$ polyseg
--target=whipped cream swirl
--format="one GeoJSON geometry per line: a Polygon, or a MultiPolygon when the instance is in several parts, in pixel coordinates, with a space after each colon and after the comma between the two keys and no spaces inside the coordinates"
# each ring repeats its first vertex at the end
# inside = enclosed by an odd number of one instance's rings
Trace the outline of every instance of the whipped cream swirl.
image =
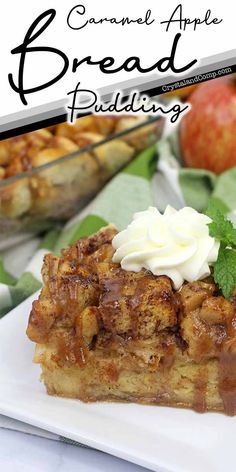
{"type": "Polygon", "coordinates": [[[142,268],[149,270],[155,275],[166,275],[172,280],[175,289],[179,289],[184,281],[191,282],[202,279],[210,274],[210,265],[217,260],[220,243],[210,236],[208,225],[212,220],[207,216],[198,212],[192,208],[186,207],[178,211],[168,205],[163,215],[154,207],[149,207],[148,210],[134,214],[133,220],[126,229],[117,234],[113,239],[112,244],[115,250],[113,261],[121,264],[122,269],[129,271],[139,272],[142,268]]]}

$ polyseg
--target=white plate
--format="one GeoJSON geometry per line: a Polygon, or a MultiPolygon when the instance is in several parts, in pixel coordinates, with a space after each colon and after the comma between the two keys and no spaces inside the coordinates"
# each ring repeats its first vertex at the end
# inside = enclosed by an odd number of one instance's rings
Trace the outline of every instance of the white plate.
{"type": "Polygon", "coordinates": [[[39,381],[40,367],[32,364],[34,345],[27,338],[25,334],[28,316],[33,297],[23,303],[0,321],[0,413],[77,441],[156,471],[187,472],[210,472],[235,471],[236,429],[236,419],[213,413],[199,414],[186,410],[153,406],[146,406],[131,404],[110,404],[106,403],[84,404],[79,401],[47,396],[43,385],[39,381]]]}

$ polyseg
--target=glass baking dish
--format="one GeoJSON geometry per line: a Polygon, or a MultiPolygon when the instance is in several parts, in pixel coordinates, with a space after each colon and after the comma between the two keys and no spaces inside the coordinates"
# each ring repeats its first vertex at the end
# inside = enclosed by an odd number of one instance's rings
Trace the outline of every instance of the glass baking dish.
{"type": "MultiPolygon", "coordinates": [[[[13,138],[16,149],[14,159],[7,168],[10,177],[0,179],[0,249],[9,246],[10,241],[16,241],[23,238],[27,234],[36,234],[48,229],[60,222],[65,222],[85,206],[94,195],[103,187],[105,183],[140,152],[158,140],[162,133],[164,120],[160,118],[153,118],[146,120],[130,116],[121,118],[118,124],[118,118],[113,117],[118,125],[114,133],[104,135],[97,133],[97,129],[83,131],[76,135],[79,148],[72,152],[67,153],[60,148],[60,152],[56,149],[51,147],[40,150],[31,156],[34,167],[30,167],[27,159],[22,157],[22,145],[23,139],[19,137],[13,138]],[[24,172],[17,173],[22,163],[26,166],[24,172]],[[14,171],[15,175],[11,175],[12,167],[14,171]]],[[[67,123],[59,125],[62,137],[59,142],[64,145],[68,134],[72,133],[73,127],[67,123]]],[[[4,160],[4,152],[8,140],[0,142],[0,165],[4,160]]],[[[23,136],[30,139],[37,135],[37,131],[23,136]]],[[[3,164],[0,170],[6,171],[3,164]]],[[[40,131],[46,133],[48,129],[40,131]]],[[[53,137],[56,144],[58,140],[53,137]]],[[[35,140],[34,147],[38,144],[35,140]]],[[[99,120],[99,116],[93,119],[99,120]]],[[[101,120],[98,124],[101,128],[101,120]]]]}

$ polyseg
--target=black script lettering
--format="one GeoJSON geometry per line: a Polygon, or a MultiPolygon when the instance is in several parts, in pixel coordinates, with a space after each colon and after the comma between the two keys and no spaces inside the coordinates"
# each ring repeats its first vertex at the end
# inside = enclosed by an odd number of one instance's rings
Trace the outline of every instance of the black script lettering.
{"type": "Polygon", "coordinates": [[[82,24],[78,24],[75,27],[73,21],[75,17],[74,13],[78,14],[76,18],[78,21],[78,16],[82,16],[86,13],[86,9],[84,5],[79,4],[71,9],[67,17],[67,24],[71,29],[75,30],[79,30],[87,26],[88,24],[99,25],[106,23],[114,24],[118,25],[120,24],[124,26],[136,23],[140,25],[145,24],[149,26],[156,20],[151,18],[151,11],[149,8],[146,12],[144,19],[142,18],[132,19],[128,17],[124,17],[120,19],[114,18],[116,17],[111,18],[107,18],[107,17],[96,19],[92,17],[86,20],[82,24]]]}
{"type": "Polygon", "coordinates": [[[93,106],[97,101],[97,94],[91,90],[85,89],[80,89],[79,91],[80,82],[78,82],[75,89],[74,90],[67,93],[67,95],[69,95],[73,94],[72,103],[71,105],[68,105],[68,109],[72,110],[71,111],[70,116],[70,122],[73,123],[76,117],[75,113],[75,109],[77,111],[82,111],[87,110],[92,108],[93,106]],[[79,94],[83,95],[79,98],[79,94]]]}
{"type": "Polygon", "coordinates": [[[88,65],[99,65],[101,72],[105,73],[114,72],[112,71],[107,71],[107,68],[112,66],[113,64],[114,66],[115,61],[113,57],[109,56],[97,61],[92,60],[92,56],[88,56],[84,58],[80,60],[79,61],[76,57],[73,61],[72,68],[72,72],[75,73],[78,68],[81,64],[85,63],[88,65]]]}
{"type": "Polygon", "coordinates": [[[105,113],[119,114],[120,113],[139,113],[155,115],[171,115],[170,120],[173,124],[177,121],[181,114],[184,114],[189,109],[189,105],[187,104],[176,103],[169,107],[150,100],[148,96],[144,95],[141,96],[139,91],[133,90],[129,96],[125,98],[121,91],[116,91],[110,100],[105,102],[101,100],[99,94],[91,90],[85,89],[79,90],[80,82],[78,82],[76,88],[67,94],[72,96],[72,103],[68,105],[68,109],[71,110],[69,118],[69,122],[73,122],[79,112],[82,114],[94,113],[99,115],[105,113]]]}
{"type": "Polygon", "coordinates": [[[180,73],[185,71],[191,68],[197,61],[197,59],[195,59],[186,65],[182,67],[176,67],[175,63],[175,59],[177,47],[179,41],[182,33],[177,33],[174,39],[172,47],[171,54],[159,60],[154,64],[148,67],[144,68],[140,62],[140,58],[136,56],[132,56],[126,59],[122,64],[117,67],[111,68],[115,63],[115,59],[110,56],[104,58],[96,61],[93,60],[91,56],[88,56],[79,61],[76,57],[73,61],[72,72],[76,72],[79,66],[84,63],[88,65],[98,65],[102,73],[110,74],[119,72],[122,70],[128,72],[136,70],[142,73],[147,73],[152,71],[156,69],[160,72],[165,72],[169,70],[175,73],[180,73]]]}
{"type": "Polygon", "coordinates": [[[175,73],[180,73],[185,71],[191,68],[197,61],[197,59],[195,59],[186,65],[182,67],[178,68],[175,67],[174,61],[176,53],[177,45],[181,35],[180,33],[177,33],[174,39],[170,57],[166,57],[158,61],[158,65],[157,67],[160,72],[165,72],[169,69],[170,69],[175,73]],[[166,66],[164,66],[165,61],[166,62],[166,66]]]}
{"type": "Polygon", "coordinates": [[[25,96],[27,94],[33,93],[44,89],[52,85],[61,79],[67,71],[69,65],[69,61],[67,57],[63,52],[58,49],[51,47],[42,46],[38,47],[28,47],[35,39],[39,37],[42,32],[46,29],[53,20],[57,12],[53,9],[49,9],[37,17],[28,30],[25,36],[23,43],[11,51],[12,54],[21,54],[20,58],[18,74],[18,85],[16,85],[13,79],[13,75],[9,72],[8,78],[10,85],[15,92],[19,93],[20,98],[23,104],[27,106],[27,102],[25,96]],[[62,69],[60,73],[56,76],[47,82],[38,86],[26,89],[24,87],[24,70],[26,55],[28,53],[32,53],[34,52],[44,52],[56,54],[63,59],[64,64],[62,69]],[[37,26],[45,19],[47,20],[36,30],[37,26]]]}
{"type": "Polygon", "coordinates": [[[211,15],[211,10],[209,9],[206,11],[205,16],[202,20],[200,18],[196,18],[192,19],[183,17],[183,8],[182,4],[179,4],[175,9],[172,14],[168,21],[166,20],[159,23],[162,24],[167,24],[166,29],[166,31],[168,31],[171,24],[174,23],[178,23],[179,29],[185,31],[187,26],[189,25],[193,25],[193,30],[195,31],[197,26],[203,24],[207,25],[208,26],[212,24],[219,24],[224,20],[220,20],[216,18],[210,19],[211,15]]]}
{"type": "Polygon", "coordinates": [[[71,17],[75,11],[78,15],[84,15],[86,10],[84,5],[79,4],[72,8],[69,13],[67,19],[67,24],[71,29],[75,30],[79,30],[83,28],[88,24],[88,20],[87,20],[80,26],[72,26],[71,19],[71,17]]]}

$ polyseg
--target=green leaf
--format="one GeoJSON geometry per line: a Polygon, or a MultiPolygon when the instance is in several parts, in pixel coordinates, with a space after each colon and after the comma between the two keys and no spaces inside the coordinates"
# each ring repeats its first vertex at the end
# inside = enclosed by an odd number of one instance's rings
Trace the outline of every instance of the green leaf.
{"type": "Polygon", "coordinates": [[[221,213],[225,215],[230,212],[230,208],[226,205],[224,201],[218,197],[212,195],[208,201],[208,205],[207,209],[212,208],[217,208],[221,213]]]}
{"type": "Polygon", "coordinates": [[[209,231],[210,235],[220,242],[220,248],[217,260],[214,266],[214,272],[213,274],[215,282],[217,283],[223,294],[226,298],[230,297],[236,286],[236,230],[233,225],[232,222],[225,217],[223,212],[226,208],[222,208],[221,200],[214,198],[215,199],[210,199],[208,207],[205,213],[213,220],[209,225],[209,231]]]}
{"type": "Polygon", "coordinates": [[[77,241],[78,240],[82,237],[89,236],[95,233],[103,227],[109,225],[107,224],[109,223],[99,216],[90,214],[92,215],[87,215],[81,222],[79,226],[80,227],[77,227],[70,242],[70,244],[77,241]]]}
{"type": "Polygon", "coordinates": [[[142,152],[126,167],[124,169],[122,172],[137,176],[140,176],[150,181],[156,169],[157,156],[156,149],[156,145],[154,145],[142,152]]]}
{"type": "Polygon", "coordinates": [[[226,298],[230,297],[236,285],[236,252],[230,249],[220,247],[218,258],[214,268],[214,277],[215,281],[219,286],[223,293],[226,298]]]}
{"type": "Polygon", "coordinates": [[[28,297],[41,288],[42,284],[29,272],[24,272],[20,278],[14,286],[10,286],[9,288],[11,296],[12,302],[12,309],[15,305],[16,306],[26,299],[28,297]]]}
{"type": "Polygon", "coordinates": [[[59,229],[53,229],[47,233],[43,238],[39,247],[40,248],[46,249],[50,251],[53,251],[55,245],[60,234],[59,229]]]}
{"type": "Polygon", "coordinates": [[[6,284],[9,285],[13,285],[16,281],[16,279],[10,274],[5,270],[4,265],[2,258],[0,258],[0,283],[6,284]]]}
{"type": "Polygon", "coordinates": [[[218,222],[213,222],[209,224],[209,231],[211,236],[225,244],[226,246],[228,245],[232,247],[236,247],[236,231],[233,226],[231,222],[228,220],[223,219],[223,220],[219,219],[218,222]]]}
{"type": "Polygon", "coordinates": [[[210,217],[213,221],[217,223],[223,220],[224,220],[224,215],[221,211],[218,205],[214,200],[210,199],[208,205],[207,210],[206,208],[205,214],[210,217]]]}
{"type": "Polygon", "coordinates": [[[209,232],[211,236],[220,241],[226,246],[229,246],[235,249],[236,245],[236,230],[233,225],[231,221],[227,219],[221,211],[219,207],[214,200],[211,200],[205,213],[213,220],[209,225],[209,232]]]}

